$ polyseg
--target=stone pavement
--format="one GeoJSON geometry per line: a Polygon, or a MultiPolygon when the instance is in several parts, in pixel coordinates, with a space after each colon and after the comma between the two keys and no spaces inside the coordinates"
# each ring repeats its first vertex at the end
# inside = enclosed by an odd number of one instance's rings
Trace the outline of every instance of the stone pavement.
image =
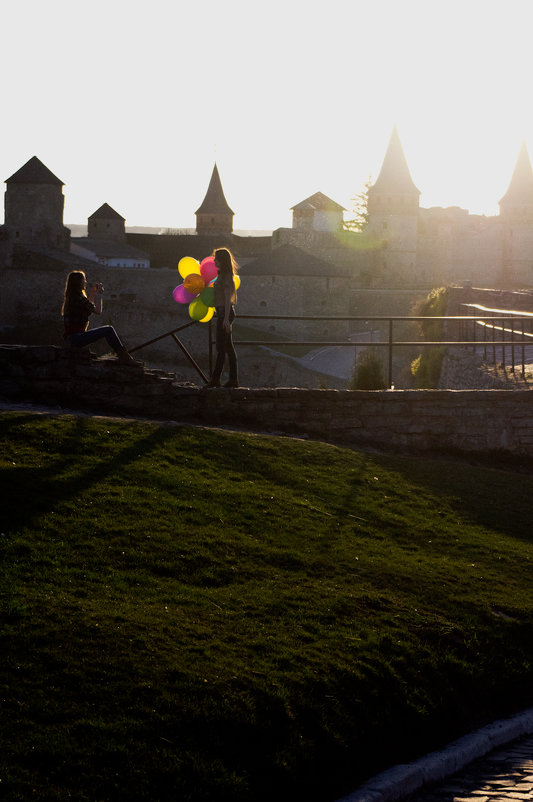
{"type": "Polygon", "coordinates": [[[419,802],[515,802],[519,800],[533,800],[533,707],[509,718],[496,721],[470,734],[460,738],[439,751],[433,752],[409,764],[399,764],[373,777],[361,787],[336,802],[419,802]]]}
{"type": "Polygon", "coordinates": [[[505,747],[499,748],[488,755],[473,762],[462,771],[452,776],[437,786],[423,790],[405,798],[405,802],[516,802],[520,800],[529,800],[533,802],[533,736],[528,736],[505,747]]]}

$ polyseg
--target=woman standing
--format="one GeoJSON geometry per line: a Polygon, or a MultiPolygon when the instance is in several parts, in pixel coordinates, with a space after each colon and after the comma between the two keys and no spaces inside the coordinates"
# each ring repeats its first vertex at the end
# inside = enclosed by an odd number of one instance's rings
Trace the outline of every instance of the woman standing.
{"type": "Polygon", "coordinates": [[[85,273],[81,271],[73,271],[68,275],[66,283],[62,311],[65,330],[63,337],[70,346],[76,348],[91,344],[101,339],[105,339],[118,356],[118,361],[123,364],[138,364],[128,352],[120,340],[113,326],[107,325],[88,330],[90,314],[102,314],[102,297],[104,290],[103,284],[94,284],[91,288],[89,298],[86,292],[87,283],[85,273]]]}
{"type": "Polygon", "coordinates": [[[218,272],[218,276],[213,286],[215,296],[214,303],[217,317],[216,340],[216,347],[217,355],[214,369],[207,387],[220,387],[220,380],[226,356],[228,357],[229,369],[229,378],[224,387],[238,387],[238,376],[237,357],[232,338],[232,325],[235,318],[236,291],[235,280],[237,265],[230,251],[224,247],[214,250],[213,256],[218,272]]]}

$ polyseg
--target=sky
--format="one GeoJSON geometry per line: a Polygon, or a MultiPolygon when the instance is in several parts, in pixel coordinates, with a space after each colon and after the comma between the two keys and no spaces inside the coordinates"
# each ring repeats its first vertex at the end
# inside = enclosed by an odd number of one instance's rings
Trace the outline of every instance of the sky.
{"type": "Polygon", "coordinates": [[[65,184],[65,224],[82,223],[105,202],[126,218],[126,225],[182,229],[195,227],[195,212],[204,198],[216,160],[227,201],[235,213],[234,230],[268,230],[291,225],[291,207],[319,190],[349,210],[367,180],[378,176],[393,127],[397,127],[413,180],[421,192],[420,206],[459,206],[477,214],[498,214],[498,202],[507,189],[523,140],[533,156],[533,49],[531,45],[532,0],[188,0],[17,0],[2,7],[0,179],[4,181],[35,155],[65,184]]]}

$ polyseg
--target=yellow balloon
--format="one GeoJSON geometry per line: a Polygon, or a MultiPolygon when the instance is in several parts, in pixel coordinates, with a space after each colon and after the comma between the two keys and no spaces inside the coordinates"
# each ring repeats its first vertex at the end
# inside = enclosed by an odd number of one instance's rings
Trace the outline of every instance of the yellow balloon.
{"type": "Polygon", "coordinates": [[[207,315],[200,320],[200,322],[205,323],[210,321],[214,315],[215,309],[214,307],[209,307],[207,315]]]}
{"type": "Polygon", "coordinates": [[[235,274],[234,273],[234,278],[233,276],[234,282],[235,290],[238,290],[241,284],[241,281],[239,276],[235,274]]]}
{"type": "Polygon", "coordinates": [[[179,261],[178,268],[180,275],[184,278],[193,273],[200,274],[200,266],[199,262],[192,257],[186,256],[179,261]]]}

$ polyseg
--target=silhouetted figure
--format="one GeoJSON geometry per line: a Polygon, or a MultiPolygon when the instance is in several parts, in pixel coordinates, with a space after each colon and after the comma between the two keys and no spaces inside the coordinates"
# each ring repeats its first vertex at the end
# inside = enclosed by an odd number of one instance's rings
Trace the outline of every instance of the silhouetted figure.
{"type": "Polygon", "coordinates": [[[89,319],[91,314],[102,314],[102,299],[104,288],[102,284],[93,284],[88,297],[86,291],[87,281],[84,271],[73,271],[67,276],[62,312],[65,330],[63,335],[66,342],[72,347],[77,348],[89,345],[104,338],[118,356],[118,361],[123,364],[138,364],[127,351],[112,325],[106,325],[89,330],[89,319]]]}
{"type": "Polygon", "coordinates": [[[215,295],[214,303],[217,318],[216,339],[216,347],[217,355],[214,369],[207,387],[220,387],[220,380],[226,356],[228,357],[229,369],[229,378],[224,387],[238,387],[238,372],[237,357],[232,338],[232,325],[235,318],[236,291],[235,280],[237,265],[230,251],[225,248],[215,249],[213,256],[218,271],[218,276],[213,286],[215,295]]]}

